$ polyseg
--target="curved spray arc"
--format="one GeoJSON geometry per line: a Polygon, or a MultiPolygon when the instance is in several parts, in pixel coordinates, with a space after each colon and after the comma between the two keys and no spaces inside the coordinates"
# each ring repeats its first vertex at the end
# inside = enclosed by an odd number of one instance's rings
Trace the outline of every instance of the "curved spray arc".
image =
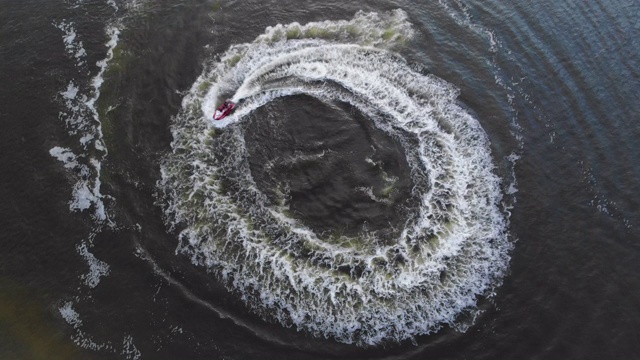
{"type": "Polygon", "coordinates": [[[174,152],[165,161],[160,185],[167,198],[167,214],[171,225],[184,224],[179,251],[191,255],[195,263],[210,267],[259,314],[319,335],[332,337],[344,342],[371,345],[390,340],[398,341],[437,330],[444,323],[452,324],[461,312],[475,307],[477,296],[485,294],[497,285],[507,266],[510,246],[506,233],[506,221],[498,206],[500,199],[499,180],[494,174],[486,136],[477,121],[456,104],[457,90],[442,80],[414,72],[403,59],[385,50],[359,44],[349,44],[313,39],[259,42],[233,47],[212,70],[202,75],[183,102],[183,109],[174,126],[174,152]],[[350,239],[337,243],[322,238],[274,205],[259,191],[250,174],[242,127],[238,125],[250,112],[280,97],[305,93],[324,101],[344,100],[362,111],[380,129],[399,139],[408,153],[420,206],[392,245],[382,246],[350,239]],[[229,119],[215,125],[229,128],[221,134],[207,135],[208,117],[220,95],[236,89],[236,98],[245,97],[246,101],[229,119]],[[227,192],[221,179],[233,182],[234,190],[227,192]],[[226,149],[227,157],[216,156],[216,147],[226,149]],[[224,60],[239,54],[242,58],[232,64],[224,60]],[[213,84],[207,92],[200,90],[205,81],[213,84]],[[416,141],[419,147],[409,148],[416,141]]]}

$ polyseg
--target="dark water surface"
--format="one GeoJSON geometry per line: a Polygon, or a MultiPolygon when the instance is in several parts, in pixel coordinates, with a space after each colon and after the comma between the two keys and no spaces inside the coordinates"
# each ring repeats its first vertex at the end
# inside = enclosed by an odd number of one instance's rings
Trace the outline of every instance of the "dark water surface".
{"type": "Polygon", "coordinates": [[[377,1],[347,4],[335,2],[70,0],[65,2],[3,1],[0,7],[0,170],[0,247],[0,359],[121,359],[534,358],[637,358],[640,318],[640,198],[640,104],[640,4],[633,1],[536,2],[458,1],[377,1]],[[260,68],[246,58],[274,46],[288,53],[301,37],[310,41],[314,58],[292,56],[242,87],[244,76],[260,68]],[[410,102],[372,102],[378,85],[387,93],[434,108],[435,129],[417,122],[393,127],[394,111],[404,107],[410,118],[410,102]],[[487,198],[468,209],[446,184],[457,184],[469,163],[489,158],[494,168],[462,182],[487,198]],[[208,122],[211,103],[241,94],[247,100],[225,124],[208,122]],[[344,26],[345,35],[335,35],[331,27],[354,18],[356,12],[387,14],[401,8],[407,19],[392,24],[367,19],[344,26]],[[313,29],[285,34],[289,41],[256,40],[268,26],[325,21],[313,29]],[[406,69],[423,84],[444,86],[432,95],[393,75],[406,69]],[[372,279],[380,271],[383,281],[361,293],[344,290],[372,279]],[[280,246],[277,255],[252,255],[247,246],[280,246]],[[212,78],[217,65],[236,69],[237,78],[212,78]],[[326,292],[313,293],[314,284],[300,285],[305,277],[327,281],[326,292]],[[341,44],[365,45],[388,50],[348,53],[341,44]],[[362,65],[380,66],[380,71],[362,70],[363,82],[345,72],[362,65]],[[294,236],[311,240],[316,233],[329,256],[322,258],[315,242],[293,242],[294,236]],[[416,235],[411,231],[423,220],[443,227],[416,235]],[[463,246],[450,248],[445,234],[463,232],[463,246]],[[435,202],[422,205],[420,195],[445,188],[435,202]],[[419,283],[422,291],[402,292],[403,281],[419,283]],[[344,63],[322,57],[344,49],[344,63]],[[456,129],[461,114],[471,115],[468,126],[456,129]],[[464,229],[495,229],[491,236],[464,229]],[[280,71],[297,71],[296,76],[275,76],[280,71]],[[244,52],[229,48],[235,44],[248,44],[244,52]],[[330,77],[345,66],[344,78],[330,77]],[[322,40],[329,50],[315,50],[322,40]],[[477,287],[462,286],[476,278],[477,287]],[[356,331],[340,333],[354,323],[356,331]],[[423,157],[425,150],[442,156],[423,157]],[[452,150],[445,139],[461,146],[452,150]]]}

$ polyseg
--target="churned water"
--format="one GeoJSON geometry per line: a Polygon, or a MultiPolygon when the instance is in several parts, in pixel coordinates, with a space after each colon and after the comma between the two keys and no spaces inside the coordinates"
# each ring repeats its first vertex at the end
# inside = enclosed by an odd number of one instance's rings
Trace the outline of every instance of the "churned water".
{"type": "Polygon", "coordinates": [[[2,212],[4,221],[0,262],[0,355],[7,358],[239,359],[256,358],[588,358],[635,357],[639,313],[638,194],[638,121],[640,6],[630,1],[580,3],[468,1],[334,3],[234,1],[160,2],[112,0],[6,3],[0,13],[0,95],[2,99],[2,212]],[[239,103],[236,110],[220,122],[211,119],[216,108],[225,98],[239,103]]]}

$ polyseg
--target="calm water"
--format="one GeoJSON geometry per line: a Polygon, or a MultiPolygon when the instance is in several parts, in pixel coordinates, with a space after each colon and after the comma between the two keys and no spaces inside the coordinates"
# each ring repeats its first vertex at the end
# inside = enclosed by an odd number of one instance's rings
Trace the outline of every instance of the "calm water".
{"type": "Polygon", "coordinates": [[[401,1],[377,1],[348,5],[336,2],[182,1],[68,1],[63,2],[3,1],[0,13],[0,84],[1,152],[0,358],[120,359],[387,358],[636,358],[639,350],[636,333],[640,320],[639,171],[640,5],[634,1],[562,2],[433,1],[423,4],[401,1]],[[234,114],[219,123],[209,120],[217,104],[226,97],[243,101],[234,114]]]}

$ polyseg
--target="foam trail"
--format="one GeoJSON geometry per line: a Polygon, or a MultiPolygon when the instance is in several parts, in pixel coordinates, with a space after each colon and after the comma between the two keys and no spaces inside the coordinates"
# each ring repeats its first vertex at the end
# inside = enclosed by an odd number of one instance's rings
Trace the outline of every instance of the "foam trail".
{"type": "MultiPolygon", "coordinates": [[[[55,147],[50,150],[51,155],[64,163],[66,168],[76,169],[80,176],[73,188],[72,199],[69,206],[71,211],[82,211],[93,209],[92,217],[100,223],[105,222],[113,225],[106,211],[104,201],[104,196],[101,192],[101,182],[100,177],[102,162],[108,153],[103,138],[101,123],[96,105],[104,79],[103,77],[109,62],[113,57],[113,50],[117,46],[120,29],[112,26],[106,29],[110,40],[106,43],[107,49],[107,54],[105,58],[97,63],[100,71],[90,80],[91,88],[89,95],[85,94],[75,81],[70,81],[66,89],[60,93],[66,107],[66,111],[61,112],[59,117],[65,121],[70,135],[81,135],[79,142],[86,153],[75,154],[69,149],[55,147]],[[92,147],[98,152],[93,154],[87,150],[92,147]]],[[[70,25],[63,23],[59,26],[67,31],[65,41],[68,52],[70,44],[74,44],[75,34],[70,25]]]]}
{"type": "MultiPolygon", "coordinates": [[[[96,63],[98,70],[93,77],[87,66],[87,52],[80,40],[84,37],[77,31],[74,23],[63,21],[52,24],[63,32],[62,41],[66,53],[75,63],[77,72],[69,80],[65,88],[59,92],[57,99],[62,103],[63,108],[58,117],[65,125],[70,137],[79,142],[71,148],[56,146],[49,150],[50,155],[62,163],[75,180],[69,204],[70,211],[86,213],[90,216],[93,227],[90,234],[76,246],[77,253],[87,262],[88,272],[79,276],[80,280],[86,287],[78,287],[77,292],[97,287],[102,278],[109,275],[110,267],[107,263],[98,259],[91,251],[96,236],[107,226],[114,228],[115,224],[108,211],[106,199],[114,199],[101,193],[102,187],[101,177],[102,165],[108,154],[102,131],[102,123],[97,106],[100,97],[106,71],[114,55],[114,50],[118,44],[121,27],[121,19],[105,19],[108,24],[104,30],[107,37],[105,57],[96,63]]],[[[131,336],[125,334],[121,349],[110,341],[101,342],[95,341],[83,329],[83,323],[73,301],[66,301],[58,309],[61,316],[75,330],[71,337],[75,344],[83,348],[98,351],[106,351],[130,359],[140,359],[141,353],[136,347],[131,336]]],[[[67,4],[71,8],[78,8],[84,6],[83,1],[73,1],[67,4]]],[[[118,7],[115,0],[107,0],[105,4],[111,6],[117,13],[118,7]]],[[[85,297],[78,292],[73,298],[76,302],[85,297]]],[[[95,21],[103,21],[101,16],[95,21]]],[[[87,8],[87,16],[91,10],[87,8]]],[[[87,299],[91,299],[90,292],[87,299]]]]}
{"type": "MultiPolygon", "coordinates": [[[[511,123],[512,129],[512,134],[518,142],[518,150],[506,158],[512,165],[510,170],[512,179],[508,185],[507,193],[511,195],[517,193],[517,182],[515,176],[515,168],[520,157],[524,150],[523,131],[517,119],[517,112],[514,106],[514,99],[520,97],[532,106],[534,105],[522,88],[518,83],[504,79],[499,74],[503,72],[499,65],[496,57],[502,44],[497,38],[494,32],[474,20],[467,5],[458,0],[439,0],[439,3],[458,24],[471,30],[485,39],[489,42],[489,51],[494,54],[490,64],[494,68],[495,78],[495,83],[501,88],[508,93],[507,98],[509,104],[513,115],[511,123]],[[450,1],[456,4],[451,6],[450,1]],[[460,9],[458,12],[454,8],[460,9]]],[[[554,134],[550,135],[550,141],[553,142],[554,134]]],[[[512,202],[515,203],[516,198],[512,196],[512,202]]],[[[510,207],[514,206],[511,203],[510,207]]]]}
{"type": "Polygon", "coordinates": [[[413,31],[404,11],[398,10],[383,14],[358,12],[352,20],[271,26],[252,43],[234,45],[201,75],[183,100],[183,108],[173,124],[173,152],[162,162],[160,188],[164,196],[168,226],[182,229],[177,251],[191,257],[194,264],[208,267],[260,315],[314,334],[364,346],[408,339],[439,330],[444,323],[465,328],[457,319],[461,313],[474,313],[478,296],[490,295],[506,271],[512,244],[508,241],[506,216],[501,210],[500,180],[494,173],[488,140],[478,121],[457,105],[458,89],[438,78],[414,71],[400,56],[391,51],[410,41],[413,31]],[[335,241],[320,236],[288,214],[282,206],[273,206],[251,178],[242,124],[251,112],[280,97],[304,94],[325,102],[345,101],[359,110],[379,129],[388,133],[402,143],[411,171],[414,196],[420,201],[395,240],[383,246],[371,232],[335,241]],[[221,98],[245,99],[236,111],[221,122],[209,120],[221,98]],[[234,184],[233,190],[226,189],[221,179],[234,184]],[[221,134],[215,128],[227,128],[221,134]],[[227,155],[219,156],[221,147],[227,155]]]}

